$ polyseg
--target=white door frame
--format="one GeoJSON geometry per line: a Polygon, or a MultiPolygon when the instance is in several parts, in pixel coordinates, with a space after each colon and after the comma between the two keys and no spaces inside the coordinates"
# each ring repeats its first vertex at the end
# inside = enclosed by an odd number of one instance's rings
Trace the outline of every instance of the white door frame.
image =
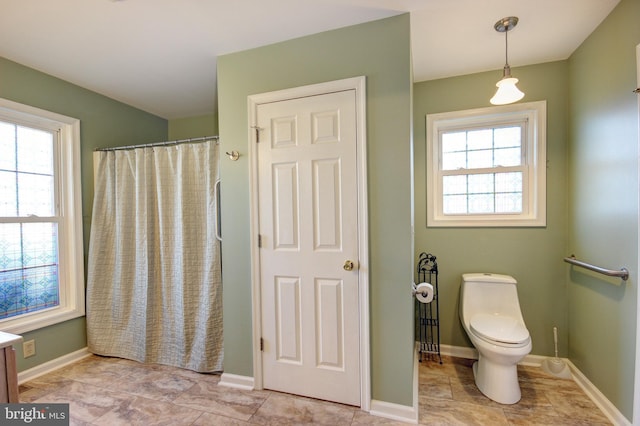
{"type": "Polygon", "coordinates": [[[369,322],[369,275],[368,232],[368,213],[366,153],[366,78],[363,76],[248,96],[248,120],[249,157],[250,167],[249,173],[250,203],[250,227],[252,296],[252,330],[254,389],[263,389],[262,354],[260,348],[261,328],[260,258],[258,244],[259,222],[257,136],[260,130],[256,128],[258,106],[262,104],[347,90],[355,90],[356,96],[357,155],[358,197],[358,214],[359,264],[358,277],[359,283],[360,345],[360,377],[361,409],[369,412],[371,399],[370,384],[370,345],[369,322]]]}
{"type": "MultiPolygon", "coordinates": [[[[635,366],[634,389],[632,418],[633,424],[640,426],[640,291],[636,290],[637,294],[636,323],[636,343],[635,366]]],[[[636,61],[637,65],[636,69],[637,75],[637,88],[640,88],[640,43],[636,47],[636,61]]],[[[638,95],[638,145],[640,150],[640,94],[638,95]]],[[[639,253],[638,264],[640,268],[640,242],[639,240],[638,255],[639,253]]],[[[638,153],[638,167],[640,171],[640,151],[638,153]]],[[[640,210],[638,216],[638,224],[640,228],[640,210]]]]}

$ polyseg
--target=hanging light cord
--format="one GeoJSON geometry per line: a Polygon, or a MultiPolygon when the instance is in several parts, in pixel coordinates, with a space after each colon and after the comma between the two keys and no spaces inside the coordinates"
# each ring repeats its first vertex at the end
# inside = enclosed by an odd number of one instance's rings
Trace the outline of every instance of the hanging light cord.
{"type": "Polygon", "coordinates": [[[508,37],[509,27],[507,26],[505,30],[505,67],[509,67],[508,60],[508,37]]]}
{"type": "Polygon", "coordinates": [[[510,68],[508,61],[508,33],[509,31],[512,27],[508,21],[505,21],[504,25],[505,31],[504,29],[505,37],[505,65],[503,69],[503,78],[511,77],[511,73],[510,68]]]}

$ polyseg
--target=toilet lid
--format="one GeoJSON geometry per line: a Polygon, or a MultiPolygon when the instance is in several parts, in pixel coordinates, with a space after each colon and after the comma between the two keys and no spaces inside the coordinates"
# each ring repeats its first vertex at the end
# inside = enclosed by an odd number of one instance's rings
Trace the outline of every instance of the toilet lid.
{"type": "Polygon", "coordinates": [[[470,322],[470,327],[473,332],[486,339],[502,343],[515,344],[521,343],[529,338],[529,333],[522,322],[513,317],[495,313],[497,314],[479,314],[474,316],[470,322]]]}

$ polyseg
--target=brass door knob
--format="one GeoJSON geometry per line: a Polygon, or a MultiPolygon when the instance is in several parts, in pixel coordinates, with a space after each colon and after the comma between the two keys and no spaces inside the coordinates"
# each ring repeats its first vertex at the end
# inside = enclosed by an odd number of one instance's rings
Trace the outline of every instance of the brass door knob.
{"type": "Polygon", "coordinates": [[[346,260],[343,266],[343,269],[346,271],[352,271],[354,268],[354,262],[350,260],[346,260]]]}

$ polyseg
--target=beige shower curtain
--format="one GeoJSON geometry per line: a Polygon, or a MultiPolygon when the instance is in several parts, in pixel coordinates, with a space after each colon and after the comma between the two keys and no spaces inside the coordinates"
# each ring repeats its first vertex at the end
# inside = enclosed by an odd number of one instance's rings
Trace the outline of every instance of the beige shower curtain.
{"type": "Polygon", "coordinates": [[[222,293],[220,259],[220,242],[216,239],[217,207],[215,185],[218,174],[218,147],[216,142],[207,142],[94,153],[94,162],[97,166],[88,265],[87,312],[88,348],[96,354],[181,367],[201,372],[212,372],[222,370],[222,293]]]}

